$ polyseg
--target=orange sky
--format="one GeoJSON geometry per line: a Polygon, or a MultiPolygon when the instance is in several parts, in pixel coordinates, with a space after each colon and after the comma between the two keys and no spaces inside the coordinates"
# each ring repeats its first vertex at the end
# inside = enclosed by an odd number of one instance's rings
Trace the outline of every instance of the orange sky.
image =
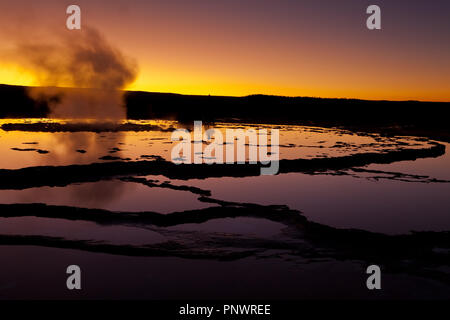
{"type": "MultiPolygon", "coordinates": [[[[228,95],[269,94],[295,96],[341,97],[372,99],[450,101],[450,26],[447,15],[440,13],[448,3],[439,1],[431,5],[424,1],[409,1],[414,5],[407,13],[401,5],[381,0],[383,29],[379,31],[368,31],[365,26],[365,4],[355,0],[342,0],[340,7],[331,1],[323,1],[319,7],[316,1],[216,1],[134,1],[116,0],[108,1],[98,0],[84,1],[77,2],[82,9],[82,24],[93,26],[101,32],[111,44],[136,61],[140,71],[135,82],[125,89],[192,94],[228,95]]],[[[39,30],[41,36],[48,32],[65,32],[70,38],[70,32],[65,31],[66,8],[70,1],[43,0],[38,4],[34,1],[19,0],[0,4],[0,28],[0,83],[27,85],[49,85],[38,80],[34,71],[1,53],[13,46],[16,39],[39,30]]]]}

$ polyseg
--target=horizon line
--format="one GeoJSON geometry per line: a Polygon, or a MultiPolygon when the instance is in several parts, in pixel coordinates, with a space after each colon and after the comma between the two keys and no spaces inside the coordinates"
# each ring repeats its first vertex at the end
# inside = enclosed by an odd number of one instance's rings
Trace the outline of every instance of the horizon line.
{"type": "MultiPolygon", "coordinates": [[[[211,97],[236,98],[243,98],[255,96],[260,96],[273,97],[299,99],[303,98],[310,99],[317,99],[340,100],[351,100],[371,102],[408,102],[431,103],[450,103],[450,100],[446,101],[428,100],[417,100],[413,99],[405,100],[392,100],[380,98],[381,99],[364,99],[360,98],[338,97],[305,96],[293,96],[270,94],[258,93],[254,93],[242,96],[232,95],[199,94],[192,94],[172,92],[150,91],[141,90],[119,89],[113,89],[118,91],[131,92],[157,94],[167,94],[185,96],[211,97]]],[[[72,89],[101,90],[105,89],[99,88],[80,87],[58,86],[49,86],[27,85],[20,85],[12,84],[0,83],[0,85],[5,86],[19,87],[30,88],[49,88],[72,89]]]]}

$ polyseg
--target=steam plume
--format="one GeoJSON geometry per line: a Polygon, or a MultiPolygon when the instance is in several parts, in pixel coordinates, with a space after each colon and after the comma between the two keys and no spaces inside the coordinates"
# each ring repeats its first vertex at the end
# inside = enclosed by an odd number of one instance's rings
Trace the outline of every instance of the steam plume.
{"type": "Polygon", "coordinates": [[[51,117],[58,118],[94,119],[99,121],[124,119],[126,115],[123,103],[123,96],[122,89],[134,81],[137,71],[135,62],[125,57],[116,49],[111,46],[96,29],[84,27],[81,31],[69,32],[63,36],[57,37],[54,43],[34,43],[29,41],[18,44],[17,49],[18,57],[23,65],[32,69],[41,85],[46,87],[31,88],[29,92],[30,96],[40,100],[44,99],[49,102],[51,110],[51,117]],[[55,87],[66,86],[74,87],[77,89],[62,89],[55,87]]]}

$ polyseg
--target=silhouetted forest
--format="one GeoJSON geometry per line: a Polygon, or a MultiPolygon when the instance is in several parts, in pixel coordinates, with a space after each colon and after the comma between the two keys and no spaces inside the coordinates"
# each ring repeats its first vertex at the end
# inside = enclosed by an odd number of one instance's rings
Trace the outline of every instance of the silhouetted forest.
{"type": "Polygon", "coordinates": [[[207,121],[221,119],[237,119],[245,121],[293,122],[309,120],[321,120],[326,121],[337,120],[341,123],[365,123],[369,124],[396,122],[404,122],[429,121],[435,124],[444,120],[441,116],[445,109],[450,107],[450,103],[423,102],[413,101],[372,101],[352,99],[336,99],[305,97],[292,97],[257,95],[242,97],[202,96],[139,92],[127,92],[126,97],[128,119],[155,118],[175,118],[182,121],[201,120],[207,121]]]}
{"type": "Polygon", "coordinates": [[[27,93],[27,87],[17,86],[4,85],[0,85],[0,118],[12,118],[31,117],[29,118],[38,117],[45,117],[49,113],[49,109],[47,101],[36,101],[30,98],[27,93]]]}
{"type": "MultiPolygon", "coordinates": [[[[238,97],[186,95],[163,93],[137,92],[125,92],[125,104],[127,108],[127,118],[132,119],[171,119],[183,122],[190,122],[194,120],[202,120],[206,122],[221,121],[234,121],[297,124],[366,128],[376,131],[381,128],[385,131],[393,130],[397,132],[400,126],[405,134],[414,134],[421,135],[422,131],[433,132],[435,137],[442,137],[446,140],[450,138],[448,121],[445,115],[450,108],[450,102],[441,103],[435,102],[401,101],[373,101],[353,99],[337,99],[306,97],[292,97],[257,95],[238,97]]],[[[0,85],[1,106],[0,111],[0,117],[45,117],[49,111],[49,107],[46,101],[34,101],[27,96],[26,87],[4,85],[0,85]]]]}

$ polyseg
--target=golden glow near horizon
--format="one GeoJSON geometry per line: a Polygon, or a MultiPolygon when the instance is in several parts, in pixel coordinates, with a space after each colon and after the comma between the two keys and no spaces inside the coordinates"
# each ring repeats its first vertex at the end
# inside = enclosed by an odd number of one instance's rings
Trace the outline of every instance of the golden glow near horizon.
{"type": "Polygon", "coordinates": [[[11,65],[0,65],[0,84],[18,85],[27,86],[39,85],[38,81],[35,78],[31,72],[24,70],[17,66],[11,65]]]}
{"type": "Polygon", "coordinates": [[[430,88],[429,91],[422,87],[412,90],[406,86],[394,86],[388,89],[367,87],[355,88],[347,87],[343,85],[332,88],[324,88],[319,85],[304,85],[298,88],[281,83],[277,84],[263,83],[259,83],[256,81],[234,81],[227,79],[201,77],[195,78],[188,75],[179,75],[167,74],[161,75],[157,78],[148,77],[141,74],[136,81],[125,89],[132,91],[142,91],[199,95],[232,96],[246,96],[256,94],[273,95],[295,97],[345,98],[351,98],[373,100],[392,100],[396,101],[411,100],[443,102],[450,102],[449,90],[430,88]]]}
{"type": "MultiPolygon", "coordinates": [[[[240,74],[234,78],[230,76],[226,77],[218,73],[214,74],[177,71],[170,68],[143,66],[141,68],[135,81],[124,90],[187,94],[198,95],[239,96],[245,96],[255,94],[277,95],[284,96],[301,96],[331,98],[353,98],[373,100],[413,100],[450,102],[449,90],[440,88],[437,84],[429,83],[427,88],[420,84],[414,89],[414,81],[403,83],[392,81],[388,89],[380,85],[366,86],[363,82],[358,85],[349,86],[345,83],[334,82],[333,77],[327,77],[322,75],[322,79],[313,79],[309,82],[304,80],[300,86],[296,87],[288,81],[275,83],[275,81],[266,81],[240,74]]],[[[0,84],[4,84],[28,86],[38,86],[43,85],[32,71],[13,64],[0,65],[0,84]]],[[[60,87],[72,87],[70,83],[60,83],[60,87]]],[[[350,77],[351,73],[346,75],[350,77]]]]}
{"type": "MultiPolygon", "coordinates": [[[[255,94],[275,95],[296,97],[300,96],[330,98],[352,98],[374,100],[414,100],[446,102],[450,101],[449,93],[445,90],[433,90],[427,91],[420,88],[411,92],[410,88],[398,86],[388,90],[381,88],[348,88],[344,86],[331,89],[326,89],[319,86],[307,85],[297,88],[281,83],[277,84],[259,83],[255,81],[233,81],[233,79],[210,78],[206,75],[198,75],[163,73],[153,76],[151,71],[147,74],[145,70],[141,70],[136,80],[131,84],[125,90],[199,95],[234,96],[245,96],[255,94]]],[[[3,66],[0,70],[0,84],[28,86],[40,86],[41,84],[31,71],[13,65],[3,66]]],[[[71,87],[71,84],[61,83],[60,87],[71,87]]]]}
{"type": "MultiPolygon", "coordinates": [[[[297,63],[292,58],[290,65],[292,70],[276,70],[283,65],[278,61],[265,61],[265,70],[259,70],[247,64],[247,59],[234,62],[239,67],[230,70],[227,65],[222,66],[214,60],[206,63],[211,66],[210,70],[203,68],[200,61],[192,60],[192,65],[184,66],[175,66],[166,61],[163,54],[159,55],[153,52],[153,63],[147,63],[151,59],[146,59],[146,53],[140,48],[136,48],[135,52],[140,52],[136,59],[139,66],[139,70],[136,80],[125,88],[126,90],[201,95],[242,96],[257,94],[288,96],[302,96],[332,98],[353,98],[373,100],[410,100],[433,101],[450,101],[450,85],[446,80],[447,74],[440,74],[433,70],[426,70],[426,66],[416,70],[408,70],[408,64],[396,66],[399,72],[393,73],[390,65],[383,69],[376,65],[366,65],[357,59],[353,60],[354,69],[346,70],[338,64],[334,65],[327,56],[322,54],[323,62],[315,62],[310,66],[297,63]],[[326,67],[328,72],[314,72],[316,66],[326,67]],[[420,78],[414,76],[415,72],[420,72],[420,78]],[[296,74],[295,69],[300,70],[296,74]]],[[[31,86],[49,85],[39,81],[38,77],[33,72],[13,63],[5,64],[0,64],[0,83],[5,84],[31,86]]],[[[71,87],[71,83],[59,83],[58,86],[71,87]]],[[[211,58],[220,61],[220,56],[211,58]]]]}

